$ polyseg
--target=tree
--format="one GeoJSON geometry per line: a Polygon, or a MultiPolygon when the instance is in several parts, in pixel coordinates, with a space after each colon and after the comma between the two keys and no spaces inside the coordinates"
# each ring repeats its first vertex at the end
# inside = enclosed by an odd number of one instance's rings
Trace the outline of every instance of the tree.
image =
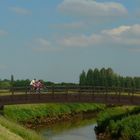
{"type": "Polygon", "coordinates": [[[94,70],[90,69],[88,70],[87,74],[83,71],[80,75],[79,84],[82,85],[88,85],[97,86],[114,87],[131,88],[138,88],[136,89],[140,88],[140,77],[124,77],[119,75],[113,72],[112,68],[106,68],[108,69],[103,68],[99,70],[96,67],[94,70]]]}
{"type": "Polygon", "coordinates": [[[109,67],[106,71],[106,76],[107,82],[107,86],[112,87],[113,85],[113,81],[114,73],[112,69],[110,68],[109,67]]]}
{"type": "Polygon", "coordinates": [[[131,88],[132,86],[132,81],[131,77],[126,77],[125,80],[125,87],[127,88],[131,88]]]}
{"type": "Polygon", "coordinates": [[[94,83],[95,86],[100,86],[100,73],[98,69],[96,68],[95,68],[93,73],[94,83]]]}
{"type": "Polygon", "coordinates": [[[100,86],[105,86],[106,80],[106,72],[105,68],[102,68],[100,71],[100,86]]]}
{"type": "Polygon", "coordinates": [[[14,82],[14,77],[15,76],[11,75],[11,86],[13,86],[14,82]]]}
{"type": "Polygon", "coordinates": [[[83,70],[81,74],[80,73],[80,77],[79,80],[80,78],[79,83],[81,85],[86,85],[86,74],[84,70],[83,70]]]}
{"type": "Polygon", "coordinates": [[[134,77],[135,87],[136,88],[140,88],[140,77],[134,77]]]}
{"type": "Polygon", "coordinates": [[[93,85],[93,73],[92,69],[89,69],[87,73],[87,76],[86,81],[87,85],[93,85]]]}

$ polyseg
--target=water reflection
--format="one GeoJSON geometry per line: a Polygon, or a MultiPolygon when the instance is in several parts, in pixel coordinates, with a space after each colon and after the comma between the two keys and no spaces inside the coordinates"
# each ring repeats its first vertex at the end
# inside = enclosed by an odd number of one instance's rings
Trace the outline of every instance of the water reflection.
{"type": "Polygon", "coordinates": [[[46,127],[42,127],[37,130],[38,131],[44,136],[46,140],[96,140],[96,136],[94,132],[95,123],[95,119],[86,119],[82,120],[76,120],[65,122],[57,123],[57,124],[46,127]]]}

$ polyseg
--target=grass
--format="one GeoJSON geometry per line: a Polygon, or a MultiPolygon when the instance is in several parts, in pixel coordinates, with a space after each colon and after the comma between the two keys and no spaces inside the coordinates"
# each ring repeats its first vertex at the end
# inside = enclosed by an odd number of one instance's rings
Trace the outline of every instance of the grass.
{"type": "Polygon", "coordinates": [[[107,130],[110,134],[113,140],[114,139],[120,139],[121,137],[121,140],[140,140],[140,114],[136,114],[138,115],[131,115],[125,118],[120,119],[122,120],[114,121],[115,120],[110,121],[109,125],[108,126],[107,130]]]}
{"type": "Polygon", "coordinates": [[[9,121],[9,120],[1,116],[0,117],[0,140],[42,140],[41,136],[40,136],[33,131],[32,131],[21,126],[16,123],[12,122],[14,121],[9,121]]]}
{"type": "Polygon", "coordinates": [[[23,140],[23,138],[10,131],[1,125],[0,126],[0,140],[23,140]]]}
{"type": "Polygon", "coordinates": [[[88,103],[82,104],[76,103],[74,104],[43,104],[21,105],[17,105],[5,106],[4,112],[5,116],[5,117],[0,116],[0,140],[42,140],[42,138],[33,131],[27,129],[17,124],[19,123],[16,122],[21,122],[23,123],[28,121],[30,120],[34,121],[31,123],[34,123],[36,119],[36,118],[40,117],[55,117],[60,116],[64,114],[68,114],[82,112],[91,111],[99,111],[103,109],[104,109],[105,105],[99,104],[86,104],[88,103]]]}
{"type": "Polygon", "coordinates": [[[78,103],[70,104],[55,104],[49,103],[51,104],[42,104],[22,105],[18,105],[6,106],[4,112],[5,116],[19,122],[25,122],[32,119],[39,117],[56,117],[65,114],[69,114],[81,112],[92,111],[99,111],[103,109],[104,109],[105,105],[99,104],[90,104],[86,103],[82,104],[78,103]]]}
{"type": "Polygon", "coordinates": [[[106,111],[99,113],[99,117],[97,119],[97,127],[95,129],[97,134],[104,133],[110,136],[112,138],[110,139],[119,140],[140,140],[140,109],[139,105],[138,107],[133,106],[129,107],[123,106],[125,107],[120,107],[109,109],[106,110],[106,111]]]}

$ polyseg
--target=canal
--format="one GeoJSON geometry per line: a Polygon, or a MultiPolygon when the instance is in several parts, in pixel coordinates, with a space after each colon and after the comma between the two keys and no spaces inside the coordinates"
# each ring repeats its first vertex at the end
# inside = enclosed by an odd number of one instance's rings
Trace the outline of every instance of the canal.
{"type": "Polygon", "coordinates": [[[37,130],[45,139],[46,140],[96,140],[96,136],[94,130],[94,126],[95,128],[96,123],[95,119],[88,118],[86,119],[78,119],[70,121],[65,122],[67,121],[62,122],[47,126],[45,126],[37,128],[37,130]]]}

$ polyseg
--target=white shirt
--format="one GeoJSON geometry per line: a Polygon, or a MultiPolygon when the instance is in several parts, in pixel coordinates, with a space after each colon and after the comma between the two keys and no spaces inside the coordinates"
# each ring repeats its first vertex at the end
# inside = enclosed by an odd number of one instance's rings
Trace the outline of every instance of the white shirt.
{"type": "Polygon", "coordinates": [[[33,79],[30,83],[30,85],[34,85],[36,81],[34,80],[33,79]]]}

